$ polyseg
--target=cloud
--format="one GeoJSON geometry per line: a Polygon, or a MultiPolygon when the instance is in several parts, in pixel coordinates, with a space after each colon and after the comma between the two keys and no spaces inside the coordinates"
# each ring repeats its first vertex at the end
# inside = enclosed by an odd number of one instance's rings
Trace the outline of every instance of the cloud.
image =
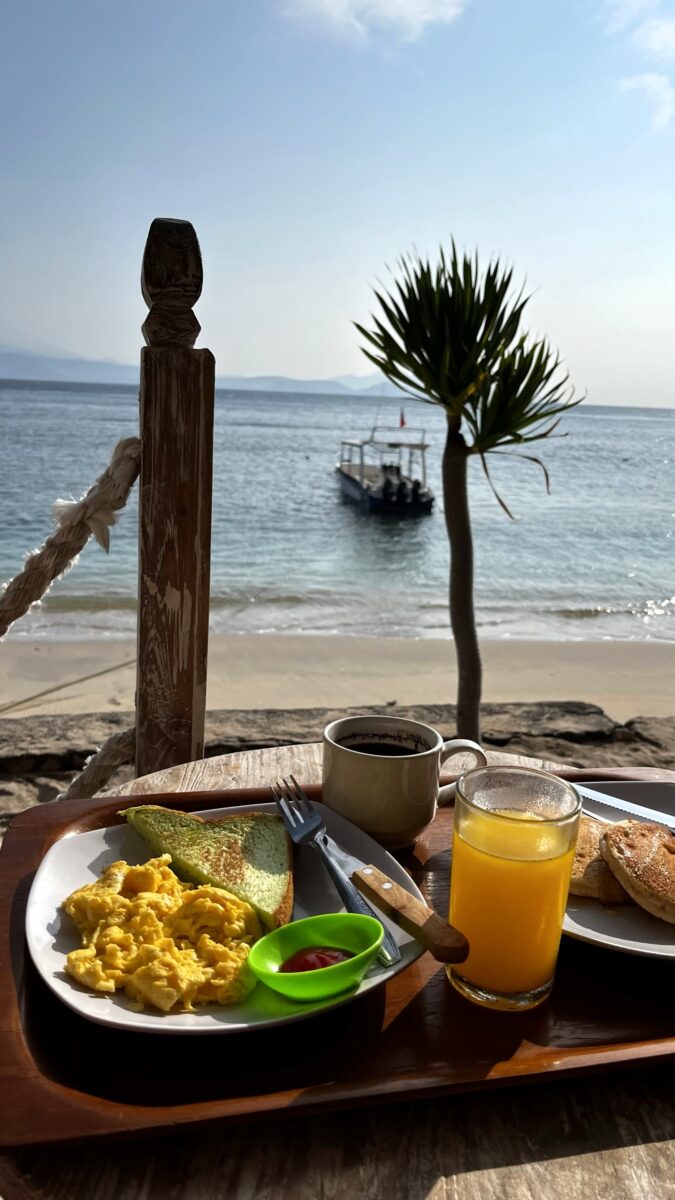
{"type": "Polygon", "coordinates": [[[611,33],[620,33],[652,11],[656,8],[659,0],[605,0],[605,9],[607,17],[606,32],[611,33]]]}
{"type": "Polygon", "coordinates": [[[466,6],[468,0],[286,0],[283,11],[287,16],[307,22],[339,36],[365,38],[371,30],[378,29],[387,31],[407,40],[413,40],[420,36],[430,24],[449,24],[459,17],[466,6]]]}
{"type": "Polygon", "coordinates": [[[655,128],[661,129],[667,126],[675,113],[675,89],[666,75],[654,73],[646,73],[625,78],[620,81],[621,90],[642,92],[652,105],[652,119],[655,128]]]}
{"type": "MultiPolygon", "coordinates": [[[[628,41],[650,58],[660,61],[675,60],[675,17],[652,15],[660,4],[660,0],[604,0],[604,9],[607,19],[605,33],[624,34],[628,41]]],[[[626,77],[620,80],[620,88],[624,91],[634,91],[642,94],[651,106],[653,128],[662,130],[669,124],[675,114],[675,88],[669,76],[654,71],[626,77]]]]}
{"type": "Polygon", "coordinates": [[[642,51],[655,58],[662,60],[675,59],[675,19],[655,17],[645,21],[637,27],[633,35],[635,41],[642,51]]]}

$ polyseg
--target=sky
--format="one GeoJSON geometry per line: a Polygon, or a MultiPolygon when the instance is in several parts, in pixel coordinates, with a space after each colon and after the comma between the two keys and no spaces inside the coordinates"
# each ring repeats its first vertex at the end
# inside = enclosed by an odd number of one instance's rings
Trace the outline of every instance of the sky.
{"type": "Polygon", "coordinates": [[[575,387],[592,402],[675,406],[675,0],[189,0],[5,0],[0,58],[0,250],[3,279],[0,301],[0,346],[135,363],[145,311],[138,276],[148,226],[155,215],[189,219],[198,233],[204,261],[204,292],[195,310],[203,328],[198,344],[215,351],[218,374],[282,374],[308,378],[371,372],[352,322],[368,320],[374,284],[387,281],[399,255],[414,249],[432,256],[452,239],[485,262],[497,254],[531,293],[525,325],[559,349],[575,387]]]}

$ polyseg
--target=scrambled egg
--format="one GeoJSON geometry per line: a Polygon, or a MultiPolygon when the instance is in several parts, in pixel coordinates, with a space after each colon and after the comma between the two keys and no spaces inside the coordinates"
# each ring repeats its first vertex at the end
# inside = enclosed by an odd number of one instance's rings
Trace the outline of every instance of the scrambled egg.
{"type": "Polygon", "coordinates": [[[100,879],[73,892],[62,905],[81,933],[83,946],[67,955],[66,970],[75,980],[98,992],[110,993],[123,988],[140,1009],[147,1004],[165,1011],[191,1011],[195,1005],[237,1003],[249,993],[255,982],[246,961],[251,946],[263,932],[253,908],[220,887],[183,885],[170,868],[171,855],[165,854],[136,867],[119,860],[106,869],[100,879]]]}

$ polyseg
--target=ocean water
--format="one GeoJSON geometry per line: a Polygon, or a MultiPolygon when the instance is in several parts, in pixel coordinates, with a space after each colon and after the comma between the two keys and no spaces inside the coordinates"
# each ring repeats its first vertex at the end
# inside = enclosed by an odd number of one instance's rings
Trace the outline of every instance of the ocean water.
{"type": "MultiPolygon", "coordinates": [[[[440,469],[445,417],[433,406],[405,401],[407,425],[424,427],[429,443],[428,472],[438,500],[432,517],[403,520],[368,515],[340,499],[334,468],[341,438],[367,434],[373,423],[397,425],[400,405],[397,400],[219,391],[216,404],[211,621],[212,631],[433,637],[447,635],[448,550],[442,508],[440,469]]],[[[602,408],[584,404],[562,420],[566,436],[530,448],[543,457],[552,476],[549,497],[539,469],[510,456],[493,457],[493,477],[516,519],[511,522],[498,507],[477,461],[470,463],[470,499],[475,546],[475,599],[479,631],[484,638],[675,639],[675,411],[643,408],[602,408]]],[[[3,479],[0,488],[0,580],[9,580],[20,568],[26,554],[51,532],[51,506],[56,497],[79,497],[106,466],[117,439],[137,433],[137,394],[128,387],[0,383],[0,429],[3,479]]],[[[54,586],[46,601],[14,626],[11,638],[115,637],[132,635],[135,627],[137,499],[135,493],[112,533],[110,555],[90,543],[73,569],[54,586]]]]}

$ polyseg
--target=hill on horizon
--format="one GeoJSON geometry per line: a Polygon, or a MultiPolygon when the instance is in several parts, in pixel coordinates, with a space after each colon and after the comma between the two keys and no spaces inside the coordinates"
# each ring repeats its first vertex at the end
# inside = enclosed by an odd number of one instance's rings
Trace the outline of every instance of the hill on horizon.
{"type": "MultiPolygon", "coordinates": [[[[44,382],[136,385],[139,380],[139,367],[107,360],[92,360],[44,355],[27,351],[0,347],[0,379],[28,382],[44,382]]],[[[282,376],[239,376],[217,375],[216,386],[221,389],[327,394],[352,394],[394,396],[402,393],[382,377],[372,373],[362,377],[350,375],[329,379],[298,379],[282,376]]]]}

